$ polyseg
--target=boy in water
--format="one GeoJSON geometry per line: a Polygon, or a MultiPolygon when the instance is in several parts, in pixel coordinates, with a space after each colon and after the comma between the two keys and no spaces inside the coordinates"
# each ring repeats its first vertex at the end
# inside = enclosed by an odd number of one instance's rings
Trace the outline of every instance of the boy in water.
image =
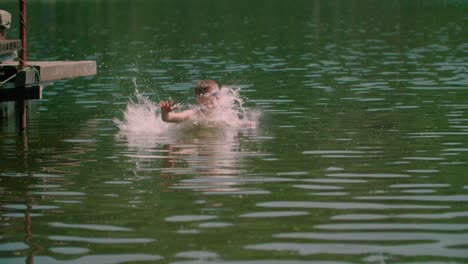
{"type": "Polygon", "coordinates": [[[209,112],[215,108],[218,99],[219,91],[219,86],[215,81],[211,80],[201,80],[194,89],[194,94],[199,105],[203,108],[198,110],[192,109],[186,110],[178,112],[173,111],[179,107],[172,101],[162,101],[158,104],[161,110],[161,114],[162,120],[166,122],[179,123],[188,120],[193,120],[197,115],[202,114],[209,112]]]}

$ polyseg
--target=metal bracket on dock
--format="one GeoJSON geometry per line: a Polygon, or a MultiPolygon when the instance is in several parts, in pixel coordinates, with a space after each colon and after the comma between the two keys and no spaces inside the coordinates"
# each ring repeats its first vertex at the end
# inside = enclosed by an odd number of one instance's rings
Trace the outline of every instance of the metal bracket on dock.
{"type": "Polygon", "coordinates": [[[38,73],[36,69],[32,68],[26,68],[24,69],[19,71],[16,75],[15,81],[15,85],[16,87],[27,86],[38,84],[39,80],[38,79],[38,73]]]}

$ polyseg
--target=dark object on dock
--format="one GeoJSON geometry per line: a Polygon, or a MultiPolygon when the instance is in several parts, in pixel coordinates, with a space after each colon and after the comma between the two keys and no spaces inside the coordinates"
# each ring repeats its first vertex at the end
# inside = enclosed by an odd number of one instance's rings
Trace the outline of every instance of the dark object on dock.
{"type": "Polygon", "coordinates": [[[11,26],[11,14],[3,10],[0,10],[0,63],[3,61],[13,60],[17,55],[17,50],[21,49],[21,40],[6,40],[7,31],[11,26]]]}
{"type": "Polygon", "coordinates": [[[19,40],[0,40],[0,54],[4,54],[18,50],[21,48],[21,41],[19,40]]]}

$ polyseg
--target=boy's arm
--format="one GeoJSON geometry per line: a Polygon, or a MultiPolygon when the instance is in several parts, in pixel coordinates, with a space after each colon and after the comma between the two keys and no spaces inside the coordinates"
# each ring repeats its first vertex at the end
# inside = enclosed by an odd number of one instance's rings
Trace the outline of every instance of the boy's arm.
{"type": "Polygon", "coordinates": [[[173,110],[177,108],[171,100],[171,102],[165,101],[161,101],[159,105],[161,109],[161,114],[162,120],[166,122],[179,123],[187,120],[192,119],[195,113],[193,110],[187,110],[180,112],[173,112],[173,110]]]}
{"type": "Polygon", "coordinates": [[[162,120],[166,122],[177,123],[192,119],[193,115],[194,117],[194,112],[191,110],[184,110],[186,111],[178,112],[166,112],[162,111],[162,120]]]}

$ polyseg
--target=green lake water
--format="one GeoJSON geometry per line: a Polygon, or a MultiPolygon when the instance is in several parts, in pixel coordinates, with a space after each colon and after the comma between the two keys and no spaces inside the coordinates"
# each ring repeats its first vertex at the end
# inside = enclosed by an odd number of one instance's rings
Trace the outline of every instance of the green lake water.
{"type": "MultiPolygon", "coordinates": [[[[29,102],[27,132],[19,136],[13,106],[4,104],[0,126],[0,263],[434,263],[468,263],[468,30],[468,1],[319,1],[305,0],[211,1],[167,0],[32,1],[28,2],[28,60],[96,60],[98,75],[60,81],[44,86],[43,99],[29,102]],[[157,102],[169,97],[185,106],[194,102],[191,89],[197,81],[209,78],[238,90],[246,108],[260,115],[255,127],[178,127],[160,134],[165,125],[157,121],[157,102]]],[[[0,8],[12,12],[14,22],[7,36],[13,38],[18,35],[18,3],[12,0],[1,0],[0,8]]]]}

